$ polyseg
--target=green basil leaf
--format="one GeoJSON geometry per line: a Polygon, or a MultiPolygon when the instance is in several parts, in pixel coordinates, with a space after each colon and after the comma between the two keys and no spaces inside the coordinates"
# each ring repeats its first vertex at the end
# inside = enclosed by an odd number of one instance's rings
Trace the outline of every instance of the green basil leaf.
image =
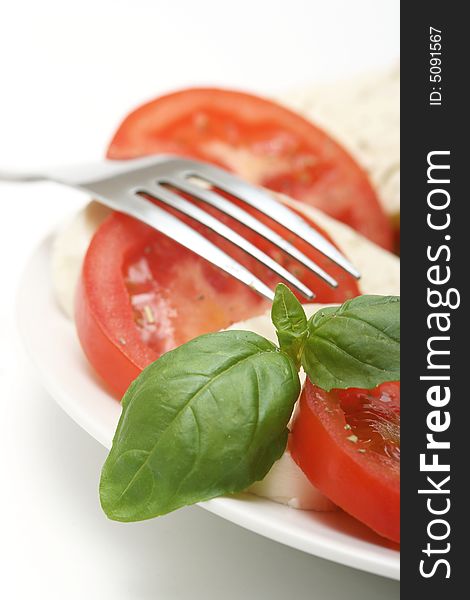
{"type": "Polygon", "coordinates": [[[145,369],[129,388],[123,399],[123,412],[113,441],[113,445],[102,471],[100,489],[102,508],[111,519],[122,521],[143,520],[167,513],[180,507],[225,494],[242,491],[254,482],[263,478],[285,449],[288,434],[287,425],[300,390],[298,374],[290,358],[281,352],[269,341],[251,332],[227,331],[199,337],[167,353],[145,369]]]}
{"type": "Polygon", "coordinates": [[[302,357],[302,364],[311,381],[323,389],[356,387],[370,389],[386,381],[400,380],[400,298],[393,296],[370,296],[364,295],[348,301],[339,307],[330,307],[320,310],[308,322],[308,337],[304,345],[302,357]]]}
{"type": "Polygon", "coordinates": [[[300,367],[300,358],[304,341],[307,335],[307,319],[303,307],[291,290],[285,284],[279,283],[276,288],[271,313],[271,318],[274,325],[281,350],[289,355],[293,360],[297,367],[300,367]]]}

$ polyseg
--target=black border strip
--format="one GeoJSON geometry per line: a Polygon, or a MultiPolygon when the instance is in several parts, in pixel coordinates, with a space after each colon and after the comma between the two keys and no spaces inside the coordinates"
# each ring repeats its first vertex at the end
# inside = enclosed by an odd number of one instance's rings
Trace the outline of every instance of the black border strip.
{"type": "MultiPolygon", "coordinates": [[[[402,217],[401,221],[402,289],[402,413],[402,581],[402,598],[450,599],[466,597],[464,576],[470,569],[465,565],[468,552],[465,545],[470,519],[470,496],[466,495],[470,432],[467,416],[470,394],[464,387],[464,374],[470,371],[470,353],[467,349],[470,328],[465,306],[468,295],[470,228],[467,207],[470,203],[465,181],[470,170],[469,153],[465,143],[470,127],[464,108],[468,76],[465,58],[470,55],[468,44],[469,35],[462,3],[431,0],[425,3],[402,3],[401,24],[401,128],[402,217]],[[435,439],[450,442],[450,449],[431,450],[426,447],[429,430],[428,416],[434,409],[441,412],[430,424],[445,420],[447,411],[451,420],[448,429],[435,435],[435,439]],[[431,82],[430,27],[441,30],[442,81],[431,82]],[[445,293],[450,287],[458,290],[461,300],[460,308],[431,308],[428,303],[428,287],[445,293]],[[434,151],[450,151],[449,155],[434,155],[430,160],[450,165],[449,183],[427,182],[428,154],[434,151]],[[449,369],[428,369],[428,343],[430,336],[449,336],[450,340],[436,340],[430,343],[450,351],[450,355],[440,355],[433,361],[451,365],[449,369]],[[451,396],[446,406],[432,407],[427,399],[427,391],[431,385],[449,385],[451,396]],[[428,194],[433,189],[445,189],[451,199],[448,208],[438,211],[428,207],[428,194]],[[439,462],[450,466],[450,472],[425,472],[420,469],[420,454],[425,453],[429,464],[435,451],[439,462]],[[431,329],[426,318],[433,312],[448,313],[451,324],[448,333],[436,331],[437,319],[431,318],[431,329]],[[427,222],[429,212],[432,219],[444,221],[448,212],[451,222],[444,230],[433,230],[427,222]],[[450,270],[450,280],[446,284],[430,285],[428,270],[433,265],[440,266],[429,275],[442,278],[450,270]],[[419,489],[434,489],[427,476],[449,493],[418,493],[419,489]],[[450,381],[419,380],[422,375],[449,375],[450,381]],[[431,91],[441,91],[441,104],[430,105],[431,91]],[[444,248],[434,260],[428,259],[427,250],[434,258],[442,246],[449,246],[450,258],[444,248]],[[442,510],[448,509],[443,515],[432,515],[429,509],[442,510]],[[449,523],[449,534],[445,522],[430,524],[436,518],[449,523]],[[437,537],[443,540],[432,540],[428,532],[437,537]],[[442,480],[450,475],[450,479],[441,485],[442,480]]],[[[437,192],[431,198],[444,201],[447,193],[437,192]]],[[[445,180],[444,170],[436,171],[434,179],[445,180]]]]}

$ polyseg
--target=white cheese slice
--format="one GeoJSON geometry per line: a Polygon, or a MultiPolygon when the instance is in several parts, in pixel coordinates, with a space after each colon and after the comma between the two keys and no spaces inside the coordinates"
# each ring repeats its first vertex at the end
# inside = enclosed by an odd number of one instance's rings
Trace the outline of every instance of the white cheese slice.
{"type": "Polygon", "coordinates": [[[282,457],[273,466],[266,477],[261,481],[254,484],[247,490],[254,494],[288,506],[297,509],[321,511],[332,511],[338,508],[313,485],[309,481],[301,470],[293,460],[287,449],[282,457]]]}
{"type": "Polygon", "coordinates": [[[62,311],[72,320],[74,312],[73,308],[75,292],[84,257],[92,237],[98,227],[111,211],[104,206],[96,202],[90,202],[86,207],[75,215],[67,222],[62,227],[55,237],[53,245],[51,266],[52,272],[52,280],[55,297],[62,311]]]}

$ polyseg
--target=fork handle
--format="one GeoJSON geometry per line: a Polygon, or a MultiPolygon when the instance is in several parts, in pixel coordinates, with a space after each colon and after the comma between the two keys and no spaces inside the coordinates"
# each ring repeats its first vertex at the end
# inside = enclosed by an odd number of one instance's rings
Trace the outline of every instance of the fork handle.
{"type": "Polygon", "coordinates": [[[0,181],[7,182],[14,182],[18,183],[43,181],[47,179],[47,178],[39,174],[19,172],[8,171],[0,170],[0,181]]]}
{"type": "Polygon", "coordinates": [[[74,187],[86,186],[88,184],[123,174],[128,171],[133,171],[137,168],[155,165],[168,160],[168,156],[163,155],[126,160],[104,160],[90,164],[77,165],[48,168],[44,168],[40,173],[7,171],[0,169],[0,181],[13,182],[27,182],[52,181],[74,187]]]}
{"type": "Polygon", "coordinates": [[[16,183],[27,183],[47,181],[51,181],[73,187],[78,187],[99,179],[104,179],[108,177],[112,177],[116,172],[122,170],[117,166],[118,161],[103,161],[100,163],[96,163],[89,165],[57,166],[50,168],[45,168],[39,173],[32,172],[10,171],[0,170],[0,181],[16,183]]]}
{"type": "Polygon", "coordinates": [[[55,166],[51,168],[45,168],[39,172],[32,172],[10,171],[0,170],[0,181],[18,183],[28,183],[46,181],[51,181],[73,187],[78,187],[81,185],[85,185],[94,181],[108,178],[124,171],[123,166],[123,161],[116,161],[107,160],[96,163],[67,166],[55,166]]]}

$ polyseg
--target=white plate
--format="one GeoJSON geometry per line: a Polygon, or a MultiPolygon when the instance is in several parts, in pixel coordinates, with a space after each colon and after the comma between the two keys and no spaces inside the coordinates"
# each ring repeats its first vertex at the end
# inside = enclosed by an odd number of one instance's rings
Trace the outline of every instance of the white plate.
{"type": "MultiPolygon", "coordinates": [[[[80,349],[73,325],[61,312],[55,302],[51,288],[49,263],[51,239],[47,239],[39,247],[26,268],[19,291],[18,304],[20,329],[28,351],[39,372],[48,391],[69,416],[105,447],[109,448],[120,414],[120,404],[112,398],[94,375],[80,349]]],[[[228,498],[219,498],[200,504],[203,508],[245,528],[282,543],[314,555],[365,571],[395,579],[399,579],[399,552],[393,544],[387,542],[343,512],[323,513],[296,510],[268,500],[246,494],[228,498]]]]}

